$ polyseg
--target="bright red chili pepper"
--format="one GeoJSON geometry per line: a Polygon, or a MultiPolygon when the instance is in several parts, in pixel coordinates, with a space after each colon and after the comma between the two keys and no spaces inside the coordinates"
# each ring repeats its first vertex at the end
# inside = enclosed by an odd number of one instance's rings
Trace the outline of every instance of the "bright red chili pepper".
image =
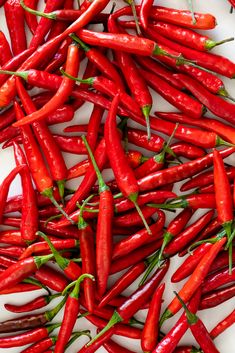
{"type": "Polygon", "coordinates": [[[230,283],[233,282],[234,282],[235,274],[235,269],[233,265],[230,272],[229,269],[225,269],[219,270],[218,271],[206,277],[203,284],[202,293],[204,294],[213,291],[213,290],[230,283]]]}
{"type": "Polygon", "coordinates": [[[234,297],[235,293],[235,286],[234,284],[232,285],[221,289],[215,290],[210,293],[203,295],[202,298],[199,308],[201,310],[202,310],[214,307],[234,297]]]}
{"type": "Polygon", "coordinates": [[[235,320],[235,310],[233,310],[229,315],[222,320],[210,331],[210,335],[213,339],[217,337],[229,327],[234,324],[235,320]]]}
{"type": "Polygon", "coordinates": [[[191,331],[196,340],[205,353],[219,353],[218,349],[217,349],[212,340],[205,326],[198,316],[191,312],[185,304],[183,300],[181,298],[176,292],[174,292],[177,296],[178,299],[183,307],[185,311],[188,323],[191,331]]]}
{"type": "MultiPolygon", "coordinates": [[[[25,20],[32,34],[34,34],[36,29],[38,25],[38,22],[36,16],[33,15],[26,11],[25,12],[25,20]]],[[[27,6],[33,9],[36,9],[38,2],[38,0],[25,0],[24,3],[27,6]]]]}
{"type": "Polygon", "coordinates": [[[118,344],[110,339],[109,340],[103,343],[104,348],[106,349],[108,353],[132,353],[134,352],[130,350],[121,346],[122,345],[118,344]]]}
{"type": "MultiPolygon", "coordinates": [[[[229,260],[226,252],[221,252],[216,258],[211,267],[210,268],[209,274],[210,274],[218,270],[220,270],[228,266],[229,262],[229,260]]],[[[235,254],[233,251],[232,261],[233,265],[235,262],[235,254]]]]}
{"type": "Polygon", "coordinates": [[[7,310],[16,313],[20,313],[27,312],[41,308],[49,304],[53,299],[61,295],[59,294],[55,294],[53,295],[48,295],[40,296],[27,303],[23,305],[4,304],[4,306],[6,309],[7,310]]]}
{"type": "Polygon", "coordinates": [[[146,319],[141,338],[141,346],[143,351],[146,352],[152,352],[154,348],[155,348],[158,341],[158,323],[160,314],[161,306],[161,302],[163,294],[165,288],[165,284],[163,282],[156,290],[152,298],[146,319]]]}
{"type": "Polygon", "coordinates": [[[33,344],[29,347],[23,350],[21,353],[43,353],[49,348],[55,345],[57,338],[57,336],[50,336],[52,337],[45,338],[34,344],[33,344]]]}
{"type": "Polygon", "coordinates": [[[2,66],[8,62],[8,61],[12,59],[12,55],[10,47],[8,42],[3,32],[1,30],[0,33],[0,65],[2,66]]]}
{"type": "Polygon", "coordinates": [[[150,151],[157,152],[159,152],[162,148],[164,144],[164,140],[162,137],[152,133],[150,139],[148,139],[148,137],[145,131],[139,129],[133,128],[128,128],[127,134],[128,142],[129,142],[137,146],[142,147],[150,151]]]}
{"type": "Polygon", "coordinates": [[[22,246],[26,245],[25,244],[24,240],[22,240],[21,235],[21,231],[19,230],[8,230],[4,231],[0,231],[0,242],[6,244],[22,246]]]}
{"type": "MultiPolygon", "coordinates": [[[[226,238],[222,238],[215,243],[211,248],[207,254],[205,254],[186,283],[183,286],[179,293],[184,301],[188,301],[199,287],[206,276],[209,270],[210,266],[217,255],[226,242],[226,238]]],[[[180,310],[180,303],[178,299],[174,298],[168,306],[162,316],[161,320],[161,324],[168,318],[172,316],[180,310]]]]}

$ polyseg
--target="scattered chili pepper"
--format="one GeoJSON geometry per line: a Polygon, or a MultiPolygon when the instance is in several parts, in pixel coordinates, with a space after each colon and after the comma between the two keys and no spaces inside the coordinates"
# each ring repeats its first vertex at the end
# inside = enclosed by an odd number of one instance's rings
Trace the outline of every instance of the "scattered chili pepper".
{"type": "Polygon", "coordinates": [[[229,327],[234,324],[235,318],[235,310],[233,310],[230,314],[221,321],[210,331],[210,335],[213,339],[215,338],[223,332],[229,327]]]}
{"type": "Polygon", "coordinates": [[[43,307],[49,304],[53,299],[61,295],[59,294],[56,294],[52,295],[46,295],[38,297],[30,302],[27,303],[23,305],[4,304],[4,307],[9,311],[16,313],[21,313],[30,311],[38,309],[43,307]]]}

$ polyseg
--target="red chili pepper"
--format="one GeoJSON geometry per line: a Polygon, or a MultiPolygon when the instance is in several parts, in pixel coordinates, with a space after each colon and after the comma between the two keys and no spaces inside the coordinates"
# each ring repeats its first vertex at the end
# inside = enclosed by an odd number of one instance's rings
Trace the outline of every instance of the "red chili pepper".
{"type": "Polygon", "coordinates": [[[142,213],[142,217],[141,218],[138,211],[133,211],[123,215],[118,216],[113,219],[113,225],[116,226],[128,227],[137,226],[141,226],[143,223],[143,216],[145,220],[145,227],[146,229],[148,234],[151,235],[151,231],[149,230],[149,226],[146,228],[146,226],[150,223],[151,223],[150,217],[156,213],[157,212],[155,207],[144,206],[140,208],[140,212],[142,213]]]}
{"type": "Polygon", "coordinates": [[[41,308],[49,304],[53,299],[58,297],[61,294],[55,294],[53,295],[46,295],[38,297],[27,303],[23,305],[16,305],[8,304],[4,304],[4,306],[6,309],[7,310],[14,313],[20,313],[27,312],[41,308]]]}
{"type": "Polygon", "coordinates": [[[30,330],[21,334],[16,335],[3,338],[1,336],[0,343],[0,347],[3,348],[7,348],[18,347],[23,346],[27,344],[34,343],[44,338],[48,337],[48,336],[54,329],[58,327],[58,324],[53,324],[55,325],[51,325],[43,327],[30,330]]]}
{"type": "MultiPolygon", "coordinates": [[[[36,201],[36,197],[28,167],[21,172],[22,194],[22,203],[21,212],[22,216],[21,221],[21,236],[24,241],[29,244],[34,241],[37,237],[36,233],[38,229],[38,211],[36,201]]],[[[20,146],[13,142],[14,152],[16,163],[18,166],[27,164],[26,158],[20,146]]]]}
{"type": "Polygon", "coordinates": [[[174,273],[171,278],[172,283],[176,283],[184,279],[190,275],[191,275],[195,268],[198,264],[202,258],[210,249],[213,246],[212,243],[204,243],[195,250],[190,254],[188,256],[185,260],[177,269],[174,273]]]}
{"type": "MultiPolygon", "coordinates": [[[[171,144],[170,143],[170,148],[174,153],[177,156],[181,156],[183,157],[191,160],[202,157],[206,154],[204,149],[201,148],[185,142],[176,142],[171,144]]],[[[166,159],[169,159],[170,155],[167,155],[166,159]]]]}
{"type": "Polygon", "coordinates": [[[199,308],[201,310],[202,310],[214,307],[234,297],[235,293],[235,285],[232,285],[221,289],[215,290],[210,293],[203,295],[202,298],[199,308]]]}
{"type": "Polygon", "coordinates": [[[130,252],[142,247],[142,245],[143,245],[150,241],[154,241],[162,237],[162,230],[164,226],[165,222],[165,215],[162,211],[158,210],[157,215],[158,213],[158,217],[157,222],[150,226],[151,233],[151,237],[145,228],[134,234],[129,236],[130,237],[126,237],[114,245],[112,257],[113,260],[116,260],[118,258],[129,254],[130,252]]]}
{"type": "Polygon", "coordinates": [[[210,335],[213,339],[217,337],[229,327],[234,324],[235,318],[235,310],[233,310],[229,315],[222,320],[210,331],[210,335]]]}
{"type": "Polygon", "coordinates": [[[14,55],[16,55],[24,51],[27,47],[26,35],[25,31],[24,22],[24,11],[20,4],[20,0],[15,0],[13,1],[7,0],[4,5],[5,17],[7,22],[7,26],[10,34],[12,50],[14,55]]]}
{"type": "Polygon", "coordinates": [[[61,327],[59,331],[58,338],[55,345],[55,350],[54,348],[55,353],[63,353],[71,335],[79,312],[80,307],[79,298],[79,294],[81,281],[82,281],[86,278],[88,278],[92,280],[94,280],[93,276],[89,274],[82,274],[76,281],[69,284],[65,291],[69,289],[74,286],[74,288],[68,296],[67,301],[66,299],[65,309],[62,322],[61,327]]]}
{"type": "Polygon", "coordinates": [[[22,240],[21,235],[21,231],[19,230],[8,230],[4,231],[0,231],[0,242],[6,244],[22,246],[26,245],[25,244],[24,240],[22,240]]]}
{"type": "Polygon", "coordinates": [[[50,240],[45,234],[40,231],[38,231],[37,234],[44,239],[47,243],[56,261],[59,266],[64,272],[68,278],[74,281],[75,280],[79,277],[81,276],[82,272],[81,268],[73,261],[65,258],[61,256],[57,250],[55,248],[50,240]]]}
{"type": "Polygon", "coordinates": [[[137,279],[144,270],[145,270],[146,266],[145,262],[141,262],[136,265],[133,266],[116,281],[113,285],[106,293],[102,298],[99,303],[98,307],[100,308],[105,306],[112,299],[118,295],[123,291],[137,279]]]}
{"type": "MultiPolygon", "coordinates": [[[[205,254],[186,283],[183,286],[179,293],[184,301],[188,301],[199,287],[206,276],[209,270],[210,266],[214,260],[218,253],[226,242],[226,238],[222,238],[215,243],[212,247],[207,254],[205,254]]],[[[168,318],[172,316],[180,310],[180,303],[178,299],[174,298],[168,306],[162,316],[161,320],[161,324],[168,318]]]]}
{"type": "Polygon", "coordinates": [[[185,311],[188,323],[191,331],[196,340],[205,353],[219,353],[218,349],[217,349],[212,340],[209,334],[209,333],[201,320],[195,314],[190,311],[181,298],[176,292],[174,292],[177,296],[178,299],[183,307],[185,311]]]}
{"type": "MultiPolygon", "coordinates": [[[[174,182],[179,181],[194,175],[199,172],[212,165],[213,161],[213,152],[203,157],[196,159],[192,161],[187,162],[181,165],[155,172],[139,180],[138,183],[140,190],[143,191],[149,190],[174,182]]],[[[234,148],[229,148],[219,152],[222,153],[222,157],[224,158],[234,152],[234,148]]]]}
{"type": "Polygon", "coordinates": [[[7,246],[9,247],[4,247],[0,248],[0,255],[6,255],[11,257],[18,258],[21,256],[25,249],[26,248],[24,248],[17,246],[7,246]]]}
{"type": "Polygon", "coordinates": [[[181,346],[177,347],[174,351],[174,353],[200,353],[201,351],[192,346],[181,346]]]}
{"type": "Polygon", "coordinates": [[[0,65],[2,66],[8,62],[8,61],[12,59],[12,55],[11,51],[10,46],[3,32],[1,30],[0,33],[0,65]]]}
{"type": "MultiPolygon", "coordinates": [[[[36,16],[33,15],[26,11],[25,10],[24,16],[25,14],[25,20],[32,34],[34,34],[38,25],[38,22],[36,16]]],[[[25,0],[24,3],[27,6],[33,9],[36,9],[38,2],[38,0],[25,0]]]]}
{"type": "Polygon", "coordinates": [[[145,131],[139,129],[133,128],[128,128],[127,134],[128,142],[129,142],[135,145],[146,149],[150,151],[157,152],[159,152],[162,148],[164,144],[164,140],[162,137],[152,133],[150,139],[148,139],[148,137],[145,131]]]}
{"type": "Polygon", "coordinates": [[[53,336],[51,337],[45,338],[27,348],[22,351],[21,353],[43,353],[49,348],[55,345],[57,338],[57,336],[53,336]]]}
{"type": "MultiPolygon", "coordinates": [[[[49,129],[45,123],[43,121],[37,122],[32,125],[33,130],[45,156],[47,160],[52,177],[57,182],[59,191],[61,198],[63,197],[64,191],[64,185],[67,174],[67,169],[62,155],[60,150],[54,140],[49,129]]],[[[19,78],[16,78],[16,86],[18,94],[22,102],[24,108],[27,114],[30,114],[36,111],[36,108],[30,97],[26,91],[21,83],[19,78]]]]}
{"type": "MultiPolygon", "coordinates": [[[[218,270],[220,270],[228,266],[229,262],[229,260],[226,252],[221,252],[216,258],[211,267],[210,266],[210,270],[209,274],[210,274],[218,270]]],[[[235,262],[235,254],[233,251],[232,261],[233,265],[235,262]]]]}
{"type": "Polygon", "coordinates": [[[151,10],[154,2],[152,1],[154,0],[142,0],[141,2],[139,14],[140,25],[145,29],[148,27],[148,20],[150,16],[151,10]]]}
{"type": "Polygon", "coordinates": [[[150,86],[152,88],[164,98],[178,109],[186,114],[189,114],[193,118],[200,118],[204,111],[204,106],[197,101],[186,94],[180,91],[173,87],[165,81],[158,76],[143,69],[139,69],[140,74],[142,75],[150,86]]]}
{"type": "Polygon", "coordinates": [[[235,268],[233,267],[232,266],[231,271],[229,269],[225,269],[219,270],[218,271],[206,277],[206,278],[204,281],[202,291],[203,294],[206,293],[213,291],[213,290],[230,283],[233,282],[234,282],[235,274],[235,268]]]}
{"type": "Polygon", "coordinates": [[[89,346],[109,330],[116,324],[128,319],[132,317],[136,312],[144,303],[145,301],[149,299],[158,285],[165,275],[169,267],[169,261],[166,261],[163,265],[161,269],[156,271],[149,280],[132,294],[126,301],[126,302],[115,310],[112,317],[107,324],[98,335],[95,336],[87,345],[89,346]]]}
{"type": "Polygon", "coordinates": [[[183,45],[194,49],[200,51],[205,51],[213,49],[214,47],[225,43],[234,39],[232,38],[227,39],[217,42],[211,39],[207,35],[202,35],[192,30],[168,23],[160,22],[156,22],[153,27],[156,31],[163,36],[169,39],[177,42],[183,45]]]}
{"type": "Polygon", "coordinates": [[[142,334],[141,341],[141,347],[144,352],[152,352],[154,348],[155,348],[158,341],[158,323],[160,314],[161,306],[161,302],[163,294],[165,288],[165,284],[163,282],[156,290],[152,298],[146,319],[142,334]]]}
{"type": "MultiPolygon", "coordinates": [[[[80,251],[82,262],[82,273],[88,273],[94,276],[96,275],[96,261],[95,252],[94,233],[90,225],[84,220],[83,215],[83,208],[87,204],[84,202],[80,210],[78,221],[79,236],[80,246],[80,251]]],[[[95,285],[93,281],[87,278],[88,279],[84,279],[83,288],[84,292],[85,302],[89,312],[93,313],[94,308],[95,296],[95,285]]],[[[89,198],[85,201],[89,201],[90,197],[89,198]]]]}
{"type": "MultiPolygon", "coordinates": [[[[17,126],[31,123],[40,119],[42,119],[49,115],[53,111],[66,101],[68,97],[71,93],[74,85],[74,82],[66,77],[64,77],[62,82],[58,90],[51,100],[39,110],[34,112],[30,114],[19,122],[12,124],[17,126]]],[[[73,76],[76,76],[78,72],[78,68],[79,64],[78,59],[78,47],[73,44],[69,46],[66,64],[66,72],[73,76]]]]}
{"type": "Polygon", "coordinates": [[[109,340],[103,343],[104,348],[108,351],[106,352],[113,353],[133,353],[133,351],[131,351],[128,349],[123,347],[119,344],[118,344],[110,339],[109,340]]]}
{"type": "Polygon", "coordinates": [[[14,285],[10,288],[0,291],[0,295],[12,294],[26,292],[30,291],[41,290],[41,287],[34,284],[23,283],[19,283],[19,284],[14,285]]]}

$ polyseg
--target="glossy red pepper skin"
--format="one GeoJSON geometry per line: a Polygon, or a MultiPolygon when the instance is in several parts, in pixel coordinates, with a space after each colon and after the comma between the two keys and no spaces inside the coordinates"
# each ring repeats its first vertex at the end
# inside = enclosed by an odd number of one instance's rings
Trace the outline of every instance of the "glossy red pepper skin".
{"type": "Polygon", "coordinates": [[[134,128],[129,128],[127,132],[128,143],[129,142],[137,146],[142,147],[150,151],[157,152],[159,152],[162,148],[164,143],[164,139],[160,136],[157,135],[153,133],[152,132],[149,141],[146,132],[142,130],[134,128]]]}
{"type": "Polygon", "coordinates": [[[22,353],[44,353],[48,348],[52,347],[55,343],[57,339],[56,335],[51,337],[45,338],[27,348],[22,351],[22,353]]]}
{"type": "MultiPolygon", "coordinates": [[[[113,221],[113,225],[116,226],[130,227],[133,226],[141,226],[143,223],[143,221],[138,212],[139,211],[131,211],[129,213],[115,217],[114,217],[113,221]]],[[[157,212],[155,207],[143,206],[140,209],[145,219],[149,222],[151,216],[157,212]]]]}
{"type": "Polygon", "coordinates": [[[159,336],[158,327],[158,323],[160,314],[162,297],[165,288],[165,284],[163,283],[158,287],[153,295],[148,312],[143,330],[141,340],[141,346],[143,351],[146,352],[152,352],[154,348],[155,348],[158,341],[158,334],[159,336]]]}
{"type": "Polygon", "coordinates": [[[217,337],[222,333],[229,327],[234,324],[235,318],[235,310],[233,310],[229,315],[222,320],[210,331],[210,335],[213,339],[217,337]]]}
{"type": "MultiPolygon", "coordinates": [[[[213,153],[212,153],[192,161],[187,162],[179,166],[174,167],[155,172],[139,180],[138,183],[140,190],[143,191],[150,190],[154,188],[169,184],[173,182],[179,181],[196,174],[208,167],[212,165],[213,161],[213,153]]],[[[220,152],[223,158],[227,155],[232,154],[234,150],[233,148],[229,148],[224,150],[224,152],[220,152]]]]}
{"type": "Polygon", "coordinates": [[[19,230],[7,230],[5,231],[1,231],[0,234],[0,242],[6,244],[22,246],[26,245],[25,244],[24,240],[22,240],[21,235],[21,231],[19,230]]]}
{"type": "Polygon", "coordinates": [[[55,296],[51,296],[45,295],[44,296],[40,296],[27,303],[23,305],[16,305],[8,304],[4,304],[4,306],[6,309],[7,310],[16,313],[21,313],[30,311],[38,309],[43,307],[49,304],[50,302],[55,296]]]}
{"type": "Polygon", "coordinates": [[[203,293],[204,294],[212,291],[218,288],[227,284],[229,284],[232,282],[234,282],[235,274],[235,268],[233,267],[231,272],[230,274],[228,269],[219,270],[216,272],[207,276],[203,284],[202,294],[203,293]]]}
{"type": "MultiPolygon", "coordinates": [[[[30,12],[25,11],[25,20],[32,34],[34,34],[37,27],[38,23],[37,19],[35,15],[28,13],[30,12]]],[[[36,10],[37,4],[38,4],[38,0],[27,0],[23,3],[25,3],[25,5],[31,8],[36,10]]]]}
{"type": "Polygon", "coordinates": [[[11,51],[10,46],[3,32],[1,30],[0,32],[0,51],[1,49],[0,58],[0,65],[2,66],[8,62],[8,61],[12,59],[12,55],[11,51]]]}
{"type": "MultiPolygon", "coordinates": [[[[221,252],[216,258],[211,267],[210,270],[209,274],[210,274],[218,270],[221,270],[228,266],[229,262],[229,260],[226,252],[221,252]]],[[[235,255],[233,251],[232,259],[233,265],[235,262],[235,255]]]]}
{"type": "Polygon", "coordinates": [[[24,22],[24,11],[20,4],[20,0],[16,0],[12,1],[9,0],[5,2],[4,7],[5,15],[10,36],[13,54],[16,55],[24,51],[27,47],[26,35],[25,31],[24,22]]]}
{"type": "Polygon", "coordinates": [[[199,308],[201,310],[202,310],[214,307],[234,297],[235,293],[235,286],[234,284],[232,285],[221,289],[215,290],[202,296],[201,302],[199,308]]]}
{"type": "Polygon", "coordinates": [[[153,6],[154,1],[150,0],[142,0],[141,3],[140,7],[139,16],[140,25],[145,29],[148,27],[148,20],[150,16],[152,6],[153,6]]]}

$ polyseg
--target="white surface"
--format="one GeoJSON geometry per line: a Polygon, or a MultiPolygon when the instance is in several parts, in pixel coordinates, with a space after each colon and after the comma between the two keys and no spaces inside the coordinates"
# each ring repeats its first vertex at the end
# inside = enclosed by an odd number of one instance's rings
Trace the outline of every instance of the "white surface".
{"type": "MultiPolygon", "coordinates": [[[[219,40],[230,37],[235,35],[235,14],[229,14],[230,6],[227,0],[198,0],[194,2],[194,10],[200,12],[210,12],[216,16],[218,24],[215,30],[207,32],[214,40],[219,40]]],[[[205,311],[200,311],[199,315],[203,320],[209,330],[224,317],[234,309],[235,299],[233,298],[225,303],[221,306],[205,311]]],[[[35,293],[27,293],[3,296],[0,297],[0,320],[3,321],[16,316],[7,312],[2,305],[5,303],[25,303],[44,292],[45,291],[38,291],[35,293]]],[[[216,341],[216,345],[221,353],[235,353],[235,338],[234,331],[235,325],[220,336],[216,341]]],[[[13,154],[11,149],[1,150],[0,157],[0,182],[5,177],[14,166],[13,154]]],[[[167,285],[164,295],[165,303],[164,301],[163,310],[173,296],[173,290],[179,290],[182,286],[182,281],[177,285],[172,285],[170,282],[171,275],[177,266],[179,261],[177,257],[172,263],[170,270],[166,279],[167,285]]],[[[212,52],[224,55],[235,62],[235,41],[217,48],[212,52]]],[[[114,339],[135,352],[141,352],[139,342],[121,337],[115,336],[114,339]]],[[[159,0],[156,4],[182,9],[187,7],[187,0],[159,0]]],[[[169,110],[173,108],[161,98],[156,96],[157,110],[169,110]]],[[[85,319],[77,321],[76,329],[80,330],[88,328],[91,328],[94,335],[94,329],[85,319]]],[[[225,78],[223,78],[226,87],[232,96],[235,96],[235,86],[233,81],[225,78]]],[[[88,103],[85,108],[79,114],[79,123],[88,119],[88,111],[92,107],[88,103]]],[[[74,353],[85,343],[85,339],[80,339],[71,347],[65,352],[74,353]]],[[[83,158],[65,154],[68,167],[83,158]]],[[[188,331],[181,342],[183,344],[195,344],[194,340],[188,331]]],[[[20,191],[19,178],[13,184],[10,191],[11,194],[18,194],[20,191]]],[[[20,347],[11,349],[0,349],[0,353],[6,352],[13,353],[21,352],[24,348],[20,347]]],[[[166,333],[179,316],[178,314],[174,319],[169,321],[164,325],[163,329],[166,333]]],[[[5,21],[2,11],[0,13],[0,29],[6,33],[5,21]]],[[[140,312],[136,317],[143,319],[146,312],[140,312]]],[[[59,322],[62,316],[62,313],[56,317],[55,322],[59,322]]],[[[106,352],[105,348],[101,348],[96,352],[106,352]]],[[[54,300],[50,306],[54,306],[56,302],[54,300]]],[[[78,121],[78,115],[73,122],[78,121]]],[[[130,293],[131,289],[129,288],[126,293],[130,293]]],[[[113,278],[111,278],[109,283],[113,282],[113,278]]],[[[67,185],[75,185],[74,182],[67,185]]],[[[136,287],[133,284],[132,289],[136,287]]]]}

